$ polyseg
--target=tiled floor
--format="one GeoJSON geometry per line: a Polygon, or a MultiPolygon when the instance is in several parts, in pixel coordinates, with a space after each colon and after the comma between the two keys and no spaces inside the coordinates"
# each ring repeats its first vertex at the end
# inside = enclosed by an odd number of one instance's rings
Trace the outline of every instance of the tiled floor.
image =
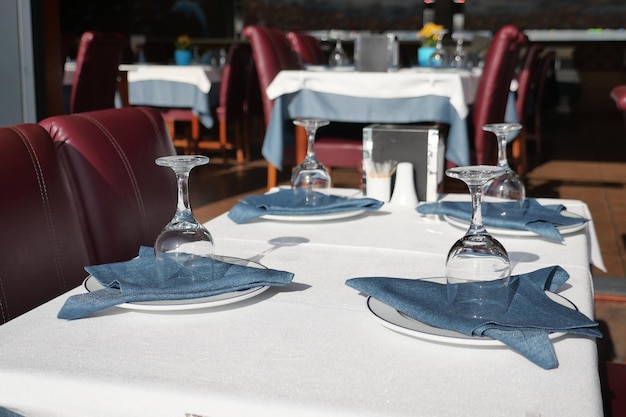
{"type": "MultiPolygon", "coordinates": [[[[528,195],[532,197],[555,197],[584,200],[588,205],[593,217],[607,271],[601,271],[594,267],[592,271],[594,276],[602,277],[603,283],[626,282],[626,244],[626,130],[621,114],[616,111],[590,115],[572,114],[554,114],[547,118],[544,125],[544,142],[543,157],[527,176],[528,195]]],[[[194,213],[199,220],[205,221],[225,212],[245,194],[263,192],[266,184],[266,170],[264,161],[257,154],[251,162],[243,165],[222,164],[217,157],[208,166],[195,168],[190,179],[190,197],[194,213]]],[[[626,301],[610,301],[598,298],[596,302],[596,317],[606,328],[600,351],[604,359],[626,360],[626,301]]],[[[340,186],[358,186],[359,179],[355,172],[337,170],[333,176],[341,181],[340,186]]],[[[288,181],[288,177],[283,172],[281,180],[288,181]]]]}

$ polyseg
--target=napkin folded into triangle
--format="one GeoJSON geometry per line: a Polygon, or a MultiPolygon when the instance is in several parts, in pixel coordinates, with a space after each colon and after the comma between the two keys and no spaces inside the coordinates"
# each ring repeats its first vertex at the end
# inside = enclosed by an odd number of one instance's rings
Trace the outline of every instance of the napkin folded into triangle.
{"type": "Polygon", "coordinates": [[[210,259],[202,259],[187,273],[180,273],[180,269],[173,264],[164,266],[171,276],[158,279],[157,263],[153,248],[141,246],[138,257],[128,261],[91,266],[85,268],[104,288],[96,291],[70,296],[58,314],[58,318],[71,320],[86,317],[96,312],[122,303],[146,301],[191,299],[205,297],[262,286],[285,286],[293,280],[294,273],[264,268],[258,268],[210,259]]]}
{"type": "Polygon", "coordinates": [[[0,417],[23,417],[22,415],[12,411],[8,409],[1,406],[0,407],[0,417]]]}
{"type": "MultiPolygon", "coordinates": [[[[521,204],[517,202],[505,202],[501,203],[487,202],[482,202],[482,216],[484,225],[488,228],[490,226],[495,227],[529,231],[553,241],[564,241],[557,227],[573,225],[588,222],[587,218],[565,216],[560,213],[566,208],[562,205],[542,205],[534,199],[526,199],[521,204]]],[[[444,201],[440,202],[421,204],[415,209],[422,214],[449,215],[469,222],[471,218],[471,202],[460,202],[444,201]]]]}
{"type": "Polygon", "coordinates": [[[237,224],[246,223],[264,215],[288,215],[292,216],[303,215],[314,215],[334,213],[358,210],[377,210],[385,204],[378,200],[370,198],[351,198],[314,192],[316,205],[306,205],[307,193],[301,189],[281,189],[273,193],[257,195],[252,195],[242,198],[229,212],[227,216],[237,224]]]}
{"type": "Polygon", "coordinates": [[[558,360],[548,334],[556,332],[581,334],[593,337],[603,337],[598,329],[598,323],[591,320],[577,310],[553,301],[546,295],[545,291],[554,292],[570,278],[567,272],[558,266],[552,266],[524,274],[512,276],[509,283],[510,305],[505,313],[494,317],[484,318],[470,318],[458,315],[448,308],[446,284],[423,280],[377,277],[352,278],[346,281],[346,285],[383,302],[410,317],[428,325],[444,329],[453,330],[469,336],[484,336],[499,340],[534,363],[545,369],[552,369],[558,367],[558,360]]]}

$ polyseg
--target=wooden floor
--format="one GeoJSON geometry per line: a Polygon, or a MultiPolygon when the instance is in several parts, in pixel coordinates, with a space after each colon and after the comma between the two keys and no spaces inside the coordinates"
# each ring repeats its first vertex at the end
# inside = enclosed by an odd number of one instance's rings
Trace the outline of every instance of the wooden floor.
{"type": "MultiPolygon", "coordinates": [[[[596,282],[596,317],[605,329],[605,337],[600,343],[601,359],[626,361],[626,303],[602,296],[606,292],[610,296],[616,287],[618,292],[626,290],[626,130],[621,113],[616,111],[590,114],[551,114],[544,122],[544,145],[541,157],[527,176],[527,194],[531,197],[554,197],[585,200],[591,210],[607,270],[592,269],[596,282]]],[[[252,138],[254,153],[250,163],[239,165],[231,160],[225,162],[217,156],[206,166],[194,168],[190,178],[190,196],[192,208],[196,217],[203,222],[227,211],[245,194],[264,192],[266,184],[266,165],[260,154],[261,138],[252,138]]],[[[358,175],[351,171],[335,171],[333,177],[338,181],[337,186],[357,187],[359,183],[358,175]]],[[[288,183],[288,174],[282,173],[279,180],[288,183]]]]}

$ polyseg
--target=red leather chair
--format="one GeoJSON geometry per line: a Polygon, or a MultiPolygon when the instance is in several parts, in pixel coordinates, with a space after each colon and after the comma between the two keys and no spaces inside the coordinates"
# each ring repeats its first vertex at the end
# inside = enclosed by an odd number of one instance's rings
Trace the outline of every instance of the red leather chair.
{"type": "Polygon", "coordinates": [[[473,137],[473,163],[482,164],[495,164],[497,160],[497,144],[493,134],[483,131],[483,125],[489,123],[495,123],[504,121],[507,102],[510,91],[510,86],[517,64],[521,45],[527,40],[523,32],[513,25],[505,25],[497,31],[493,38],[488,50],[482,75],[478,86],[475,100],[472,111],[473,137]]]}
{"type": "Polygon", "coordinates": [[[536,92],[539,70],[538,66],[539,62],[539,56],[543,50],[543,46],[534,42],[528,47],[523,61],[523,65],[518,73],[516,78],[518,85],[516,101],[515,105],[518,118],[523,127],[522,131],[514,141],[512,145],[512,154],[517,173],[523,178],[528,167],[526,139],[528,127],[528,119],[530,115],[529,108],[531,98],[536,97],[536,92]]]}
{"type": "Polygon", "coordinates": [[[40,123],[49,133],[56,146],[60,159],[71,180],[70,184],[78,202],[77,214],[89,236],[88,249],[93,263],[99,264],[127,260],[137,255],[140,245],[152,246],[158,234],[174,215],[176,204],[176,181],[172,170],[154,164],[157,157],[176,154],[159,111],[145,107],[128,107],[47,118],[40,123]]]}
{"type": "Polygon", "coordinates": [[[110,33],[104,33],[88,31],[82,34],[76,59],[76,69],[73,80],[70,104],[70,113],[74,113],[111,108],[115,107],[115,95],[118,78],[118,67],[122,60],[125,50],[128,46],[128,37],[122,34],[110,33]]]}
{"type": "Polygon", "coordinates": [[[623,112],[625,128],[626,128],[626,85],[616,85],[610,92],[610,96],[615,102],[617,109],[623,112]]]}
{"type": "MultiPolygon", "coordinates": [[[[252,59],[252,52],[249,44],[241,43],[233,43],[229,49],[226,62],[222,72],[220,88],[219,104],[216,111],[219,125],[219,146],[223,152],[225,162],[227,149],[236,148],[237,163],[243,163],[250,155],[248,132],[241,129],[247,124],[247,115],[246,96],[249,65],[252,59]],[[235,138],[234,142],[228,139],[229,130],[233,132],[235,138]]],[[[197,144],[202,148],[203,142],[197,144]]]]}
{"type": "MultiPolygon", "coordinates": [[[[252,49],[260,86],[266,127],[269,123],[274,102],[266,97],[265,91],[275,77],[281,70],[298,69],[302,68],[292,50],[288,40],[281,30],[258,26],[246,26],[242,32],[243,36],[249,39],[252,49]]],[[[339,126],[338,131],[347,131],[346,135],[335,134],[335,126],[330,127],[320,129],[315,145],[316,155],[321,162],[329,167],[349,167],[361,169],[362,165],[362,134],[359,128],[357,137],[353,139],[352,129],[339,126]],[[332,129],[333,134],[325,134],[323,129],[329,133],[332,129]]],[[[274,166],[268,165],[268,188],[274,187],[277,183],[277,171],[274,166]]],[[[294,157],[295,152],[287,147],[284,153],[286,159],[284,165],[293,165],[300,162],[294,157]]],[[[304,154],[305,149],[304,145],[299,153],[304,154]]]]}
{"type": "Polygon", "coordinates": [[[315,37],[299,32],[288,32],[285,34],[290,44],[291,48],[297,56],[301,65],[307,64],[318,65],[322,65],[327,64],[326,60],[319,42],[315,37]]]}
{"type": "Polygon", "coordinates": [[[60,164],[53,144],[47,132],[39,126],[32,123],[0,128],[0,202],[0,216],[5,220],[0,230],[0,322],[1,324],[79,285],[87,275],[83,268],[90,263],[84,243],[84,237],[68,183],[60,164]]]}
{"type": "MultiPolygon", "coordinates": [[[[264,122],[268,127],[273,107],[273,100],[270,100],[265,93],[266,89],[281,70],[300,69],[301,67],[292,51],[288,42],[282,31],[272,28],[251,25],[244,28],[241,34],[249,40],[251,46],[257,74],[263,108],[264,122]]],[[[277,168],[268,164],[268,189],[277,184],[277,168]]],[[[295,160],[294,150],[288,148],[284,151],[288,164],[293,164],[295,160]]]]}
{"type": "Polygon", "coordinates": [[[603,397],[604,401],[604,413],[605,417],[620,417],[626,415],[626,363],[612,362],[604,361],[599,363],[599,371],[603,397]]]}
{"type": "Polygon", "coordinates": [[[526,145],[530,142],[534,143],[535,164],[542,159],[542,131],[543,129],[542,124],[543,116],[546,106],[546,92],[551,81],[555,82],[555,72],[556,52],[553,50],[546,50],[538,59],[537,65],[538,69],[536,76],[536,84],[534,97],[531,97],[532,102],[529,103],[529,113],[526,119],[525,134],[525,139],[526,145]]]}

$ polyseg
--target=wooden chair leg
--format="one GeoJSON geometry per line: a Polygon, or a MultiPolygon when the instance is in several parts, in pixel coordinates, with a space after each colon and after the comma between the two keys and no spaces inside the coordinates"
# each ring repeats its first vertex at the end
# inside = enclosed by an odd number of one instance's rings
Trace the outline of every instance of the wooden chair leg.
{"type": "Polygon", "coordinates": [[[191,133],[187,147],[187,151],[189,154],[193,154],[197,153],[199,148],[198,143],[200,139],[200,122],[198,117],[194,113],[191,120],[191,133]]]}
{"type": "Polygon", "coordinates": [[[277,184],[277,168],[271,164],[269,163],[268,162],[267,181],[267,188],[268,190],[276,186],[277,184]]]}

